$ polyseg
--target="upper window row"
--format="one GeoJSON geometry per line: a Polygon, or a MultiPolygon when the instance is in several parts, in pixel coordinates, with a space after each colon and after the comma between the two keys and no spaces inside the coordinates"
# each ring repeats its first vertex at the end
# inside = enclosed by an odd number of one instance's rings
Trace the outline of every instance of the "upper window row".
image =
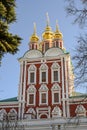
{"type": "MultiPolygon", "coordinates": [[[[54,82],[60,82],[60,68],[59,64],[55,62],[55,63],[52,64],[51,69],[51,81],[54,82]]],[[[40,67],[39,72],[39,82],[42,83],[48,83],[48,66],[46,64],[42,64],[40,67]]],[[[28,70],[28,84],[36,84],[36,66],[34,65],[30,65],[29,69],[28,70]]]]}

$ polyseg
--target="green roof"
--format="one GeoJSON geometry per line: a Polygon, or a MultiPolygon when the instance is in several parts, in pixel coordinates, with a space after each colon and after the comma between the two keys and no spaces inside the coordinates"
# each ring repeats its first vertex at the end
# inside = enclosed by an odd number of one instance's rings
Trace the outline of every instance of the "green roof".
{"type": "Polygon", "coordinates": [[[69,54],[69,52],[67,52],[67,51],[62,49],[62,50],[64,53],[65,54],[69,54]]]}
{"type": "Polygon", "coordinates": [[[81,95],[77,95],[69,97],[70,98],[87,98],[87,94],[79,94],[81,95]]]}
{"type": "Polygon", "coordinates": [[[13,102],[18,101],[17,97],[12,97],[14,98],[11,98],[0,100],[0,102],[13,102]]]}

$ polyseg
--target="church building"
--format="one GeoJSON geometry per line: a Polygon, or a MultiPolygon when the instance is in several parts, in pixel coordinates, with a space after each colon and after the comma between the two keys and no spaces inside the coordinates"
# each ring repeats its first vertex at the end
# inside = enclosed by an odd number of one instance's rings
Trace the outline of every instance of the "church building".
{"type": "Polygon", "coordinates": [[[0,130],[7,130],[7,128],[10,130],[21,130],[19,129],[28,130],[74,130],[72,129],[79,130],[87,130],[87,95],[79,93],[76,93],[74,89],[74,75],[73,68],[69,52],[67,52],[64,46],[63,35],[60,31],[58,25],[56,21],[55,31],[52,31],[51,27],[49,23],[49,18],[47,14],[47,19],[46,26],[44,30],[41,35],[42,39],[39,38],[36,31],[36,25],[34,22],[34,31],[32,35],[30,37],[29,44],[29,48],[22,57],[18,59],[20,64],[20,71],[18,91],[18,96],[13,98],[5,99],[0,101],[0,130]]]}

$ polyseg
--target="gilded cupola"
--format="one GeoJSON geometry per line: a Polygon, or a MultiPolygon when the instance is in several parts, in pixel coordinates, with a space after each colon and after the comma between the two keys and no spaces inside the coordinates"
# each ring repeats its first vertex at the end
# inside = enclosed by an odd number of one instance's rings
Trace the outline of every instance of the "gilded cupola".
{"type": "Polygon", "coordinates": [[[36,33],[36,23],[34,23],[34,31],[31,37],[30,38],[30,42],[38,42],[39,40],[39,38],[36,33]]]}
{"type": "Polygon", "coordinates": [[[62,39],[63,37],[63,36],[58,27],[58,22],[56,20],[56,31],[54,33],[54,39],[62,39]]]}
{"type": "Polygon", "coordinates": [[[51,28],[49,24],[49,18],[48,13],[46,14],[47,18],[47,24],[45,30],[42,35],[43,40],[52,39],[53,37],[53,33],[51,28]]]}

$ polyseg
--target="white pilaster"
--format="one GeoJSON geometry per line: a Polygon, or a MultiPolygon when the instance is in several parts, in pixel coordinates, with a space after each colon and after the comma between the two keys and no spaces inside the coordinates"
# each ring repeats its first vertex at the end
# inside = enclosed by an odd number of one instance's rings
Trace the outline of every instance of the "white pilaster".
{"type": "Polygon", "coordinates": [[[66,90],[65,95],[66,93],[66,112],[68,118],[69,116],[69,99],[68,86],[68,72],[66,71],[70,71],[68,69],[68,57],[66,57],[65,60],[65,78],[66,90]]]}
{"type": "Polygon", "coordinates": [[[64,60],[63,59],[65,58],[61,58],[62,71],[62,96],[63,108],[63,116],[66,117],[65,108],[65,97],[64,84],[64,60]]]}
{"type": "Polygon", "coordinates": [[[22,84],[23,80],[22,82],[23,70],[23,62],[21,62],[20,65],[20,75],[19,88],[18,92],[19,90],[18,94],[19,92],[19,98],[18,96],[19,102],[19,113],[18,111],[19,115],[18,115],[20,119],[21,115],[21,100],[22,96],[21,98],[22,92],[22,88],[23,82],[22,84]]]}
{"type": "Polygon", "coordinates": [[[22,105],[23,103],[22,108],[22,119],[24,114],[25,101],[25,97],[26,85],[26,62],[25,60],[24,72],[24,77],[23,90],[23,98],[22,102],[23,100],[22,105]]]}

